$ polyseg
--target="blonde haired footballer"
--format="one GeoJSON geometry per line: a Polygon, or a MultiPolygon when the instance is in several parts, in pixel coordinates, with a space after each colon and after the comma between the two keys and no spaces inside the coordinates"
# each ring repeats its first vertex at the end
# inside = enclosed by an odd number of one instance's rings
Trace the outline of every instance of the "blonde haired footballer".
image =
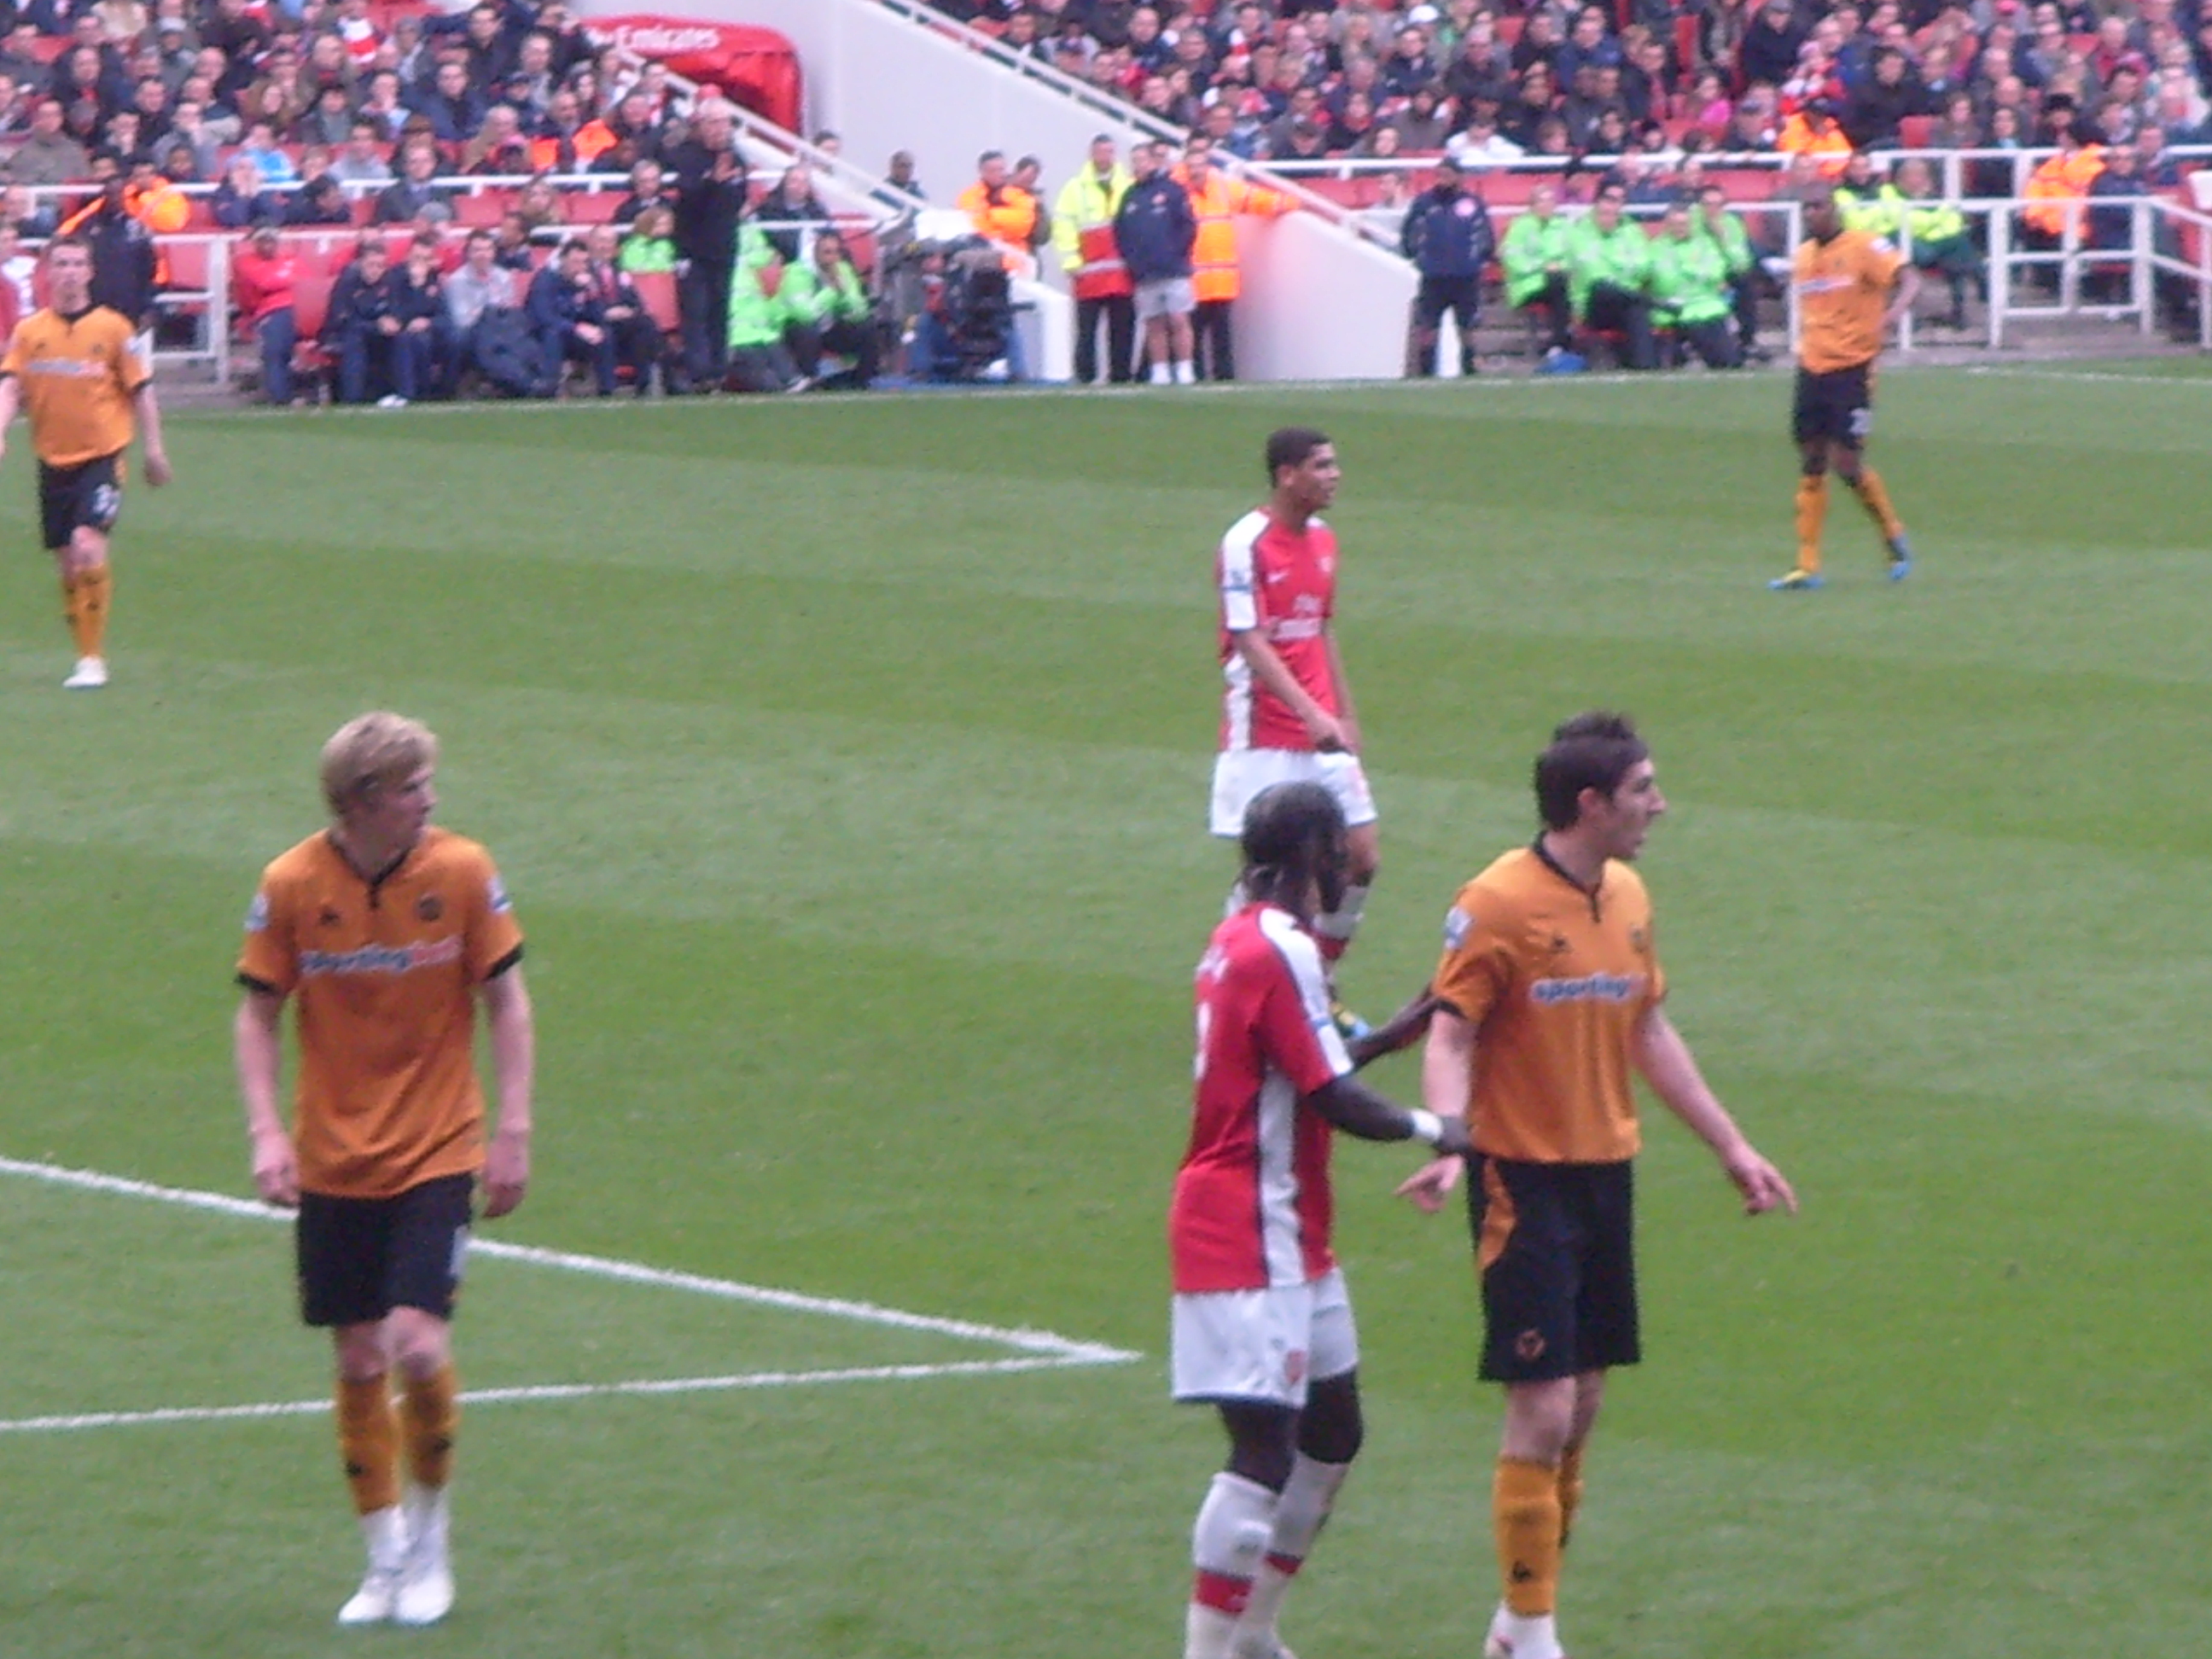
{"type": "Polygon", "coordinates": [[[448,1553],[449,1488],[459,1412],[450,1328],[475,1198],[494,1218],[520,1204],[528,1182],[534,1040],[532,1007],[520,969],[523,938],[491,858],[477,843],[430,825],[437,743],[425,726],[396,714],[374,712],[347,724],[325,746],[320,778],[333,822],[267,866],[250,909],[236,975],[245,993],[233,1030],[256,1186],[265,1202],[294,1209],[302,1319],[333,1333],[338,1450],[367,1546],[368,1572],[337,1617],[342,1625],[434,1623],[450,1610],[455,1593],[448,1553]],[[486,1013],[498,1090],[497,1133],[488,1140],[472,1045],[477,1006],[486,1013]],[[294,1006],[300,1060],[289,1127],[278,1109],[283,1013],[294,1006]]]}
{"type": "Polygon", "coordinates": [[[106,632],[113,594],[108,541],[120,510],[125,454],[137,427],[143,430],[146,480],[158,488],[171,479],[149,365],[137,346],[131,321],[90,300],[93,258],[86,243],[65,235],[51,241],[45,255],[52,302],[19,324],[0,362],[0,454],[4,454],[6,429],[20,408],[27,411],[38,463],[43,537],[57,562],[77,658],[64,687],[88,690],[106,685],[106,632]]]}

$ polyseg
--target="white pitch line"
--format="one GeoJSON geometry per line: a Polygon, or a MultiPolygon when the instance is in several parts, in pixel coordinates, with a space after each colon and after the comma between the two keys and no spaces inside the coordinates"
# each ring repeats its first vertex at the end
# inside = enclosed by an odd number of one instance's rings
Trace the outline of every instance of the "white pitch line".
{"type": "MultiPolygon", "coordinates": [[[[936,1364],[917,1364],[793,1371],[763,1371],[712,1376],[633,1380],[608,1383],[528,1385],[465,1391],[461,1401],[471,1406],[548,1402],[603,1397],[660,1396],[880,1381],[914,1381],[941,1377],[1013,1374],[1082,1367],[1110,1362],[1079,1357],[1054,1356],[936,1364]]],[[[254,1421],[329,1413],[332,1401],[324,1399],[220,1407],[158,1408],[141,1411],[92,1413],[0,1419],[0,1434],[58,1434],[101,1429],[241,1420],[254,1421]]]]}
{"type": "MultiPolygon", "coordinates": [[[[2014,379],[2067,383],[2078,382],[2124,385],[2134,387],[2180,387],[2199,392],[2212,385],[2212,377],[2086,370],[2074,373],[2060,368],[2039,368],[1997,365],[1975,365],[1966,367],[1963,372],[1977,378],[2014,379]]],[[[2145,362],[2155,362],[2169,359],[2145,358],[2145,362]]]]}
{"type": "MultiPolygon", "coordinates": [[[[707,1296],[734,1302],[998,1345],[1072,1364],[1100,1364],[1129,1363],[1142,1358],[1140,1353],[1036,1330],[1018,1329],[920,1314],[860,1301],[820,1297],[613,1259],[490,1240],[471,1235],[471,1254],[555,1268],[580,1274],[707,1296]]],[[[129,1197],[256,1220],[283,1221],[291,1212],[227,1194],[165,1186],[93,1171],[0,1157],[0,1172],[55,1186],[129,1197]]]]}

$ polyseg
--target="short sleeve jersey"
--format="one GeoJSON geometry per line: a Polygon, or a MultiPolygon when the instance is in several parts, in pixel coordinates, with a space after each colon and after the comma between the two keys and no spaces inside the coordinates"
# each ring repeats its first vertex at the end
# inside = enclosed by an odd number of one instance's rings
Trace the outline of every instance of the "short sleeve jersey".
{"type": "Polygon", "coordinates": [[[1337,558],[1334,534],[1318,519],[1310,520],[1303,530],[1286,530],[1263,509],[1255,509],[1233,525],[1218,549],[1217,574],[1220,616],[1218,646],[1226,690],[1220,740],[1224,752],[1258,748],[1311,751],[1314,745],[1303,720],[1289,706],[1257,683],[1231,637],[1234,633],[1255,631],[1274,648],[1296,683],[1332,716],[1341,713],[1327,635],[1334,611],[1337,558]]]}
{"type": "Polygon", "coordinates": [[[1175,1185],[1169,1225],[1175,1291],[1214,1292],[1296,1285],[1321,1278],[1335,1266],[1331,1244],[1330,1125],[1301,1099],[1353,1068],[1332,1017],[1320,952],[1313,939],[1284,910],[1255,903],[1225,920],[1213,934],[1195,975],[1196,1057],[1192,1133],[1175,1185]]]}
{"type": "Polygon", "coordinates": [[[1871,362],[1879,356],[1882,341],[1882,322],[1893,286],[1905,259],[1888,240],[1869,233],[1846,229],[1826,243],[1808,237],[1796,250],[1794,277],[1800,306],[1800,362],[1808,373],[1826,374],[1871,362]]]}
{"type": "Polygon", "coordinates": [[[434,826],[393,871],[372,882],[351,867],[326,832],[304,841],[268,866],[248,914],[237,977],[248,988],[289,997],[295,1003],[300,1051],[294,1133],[302,1188],[325,1196],[390,1198],[432,1179],[477,1170],[483,1162],[483,1097],[473,1055],[476,989],[520,960],[523,938],[491,859],[479,844],[434,826]]]}
{"type": "Polygon", "coordinates": [[[1431,988],[1475,1029],[1470,1138],[1479,1152],[1502,1158],[1541,1163],[1604,1164],[1632,1158],[1641,1144],[1631,1073],[1634,1030],[1640,1018],[1664,996],[1664,977],[1656,953],[1650,902],[1640,878],[1626,863],[1608,862],[1595,894],[1578,885],[1536,846],[1505,854],[1462,890],[1446,916],[1443,954],[1431,988]]]}
{"type": "Polygon", "coordinates": [[[94,307],[71,318],[50,308],[38,310],[19,325],[0,363],[0,374],[19,378],[37,456],[50,467],[72,467],[124,451],[134,437],[133,398],[151,373],[134,348],[131,322],[106,307],[94,307]]]}

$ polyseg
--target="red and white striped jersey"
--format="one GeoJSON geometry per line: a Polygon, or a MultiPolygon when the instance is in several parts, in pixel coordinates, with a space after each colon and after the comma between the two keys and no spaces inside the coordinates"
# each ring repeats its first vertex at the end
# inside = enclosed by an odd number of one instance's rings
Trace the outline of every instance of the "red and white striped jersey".
{"type": "Polygon", "coordinates": [[[1301,1098],[1352,1070],[1352,1061],[1333,1019],[1321,956],[1313,938],[1284,909],[1254,903],[1224,920],[1213,934],[1194,977],[1197,1036],[1194,1117],[1190,1141],[1176,1181],[1170,1225],[1174,1287],[1177,1292],[1209,1292],[1294,1285],[1321,1278],[1335,1266],[1331,1247],[1330,1126],[1316,1111],[1301,1109],[1301,1098]]]}
{"type": "Polygon", "coordinates": [[[1315,746],[1301,718],[1279,699],[1257,683],[1231,637],[1234,632],[1255,631],[1273,647],[1300,687],[1332,716],[1342,714],[1327,636],[1334,602],[1337,551],[1334,533],[1317,517],[1297,532],[1285,528],[1262,508],[1240,518],[1224,538],[1216,561],[1221,616],[1218,644],[1225,688],[1220,746],[1224,751],[1258,748],[1311,751],[1315,746]]]}

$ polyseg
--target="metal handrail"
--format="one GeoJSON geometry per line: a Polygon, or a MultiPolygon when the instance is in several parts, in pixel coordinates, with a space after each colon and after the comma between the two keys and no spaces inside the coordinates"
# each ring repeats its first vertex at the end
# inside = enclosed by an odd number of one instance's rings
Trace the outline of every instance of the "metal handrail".
{"type": "MultiPolygon", "coordinates": [[[[1141,131],[1155,140],[1182,146],[1190,130],[1159,118],[1126,100],[1104,93],[1042,61],[1006,47],[1002,42],[917,0],[876,0],[882,8],[918,26],[950,38],[1013,72],[1036,82],[1121,125],[1141,131]]],[[[1302,209],[1362,240],[1379,246],[1390,246],[1389,240],[1360,220],[1358,214],[1276,171],[1272,164],[1255,163],[1217,149],[1212,163],[1224,172],[1291,197],[1302,209]]]]}

